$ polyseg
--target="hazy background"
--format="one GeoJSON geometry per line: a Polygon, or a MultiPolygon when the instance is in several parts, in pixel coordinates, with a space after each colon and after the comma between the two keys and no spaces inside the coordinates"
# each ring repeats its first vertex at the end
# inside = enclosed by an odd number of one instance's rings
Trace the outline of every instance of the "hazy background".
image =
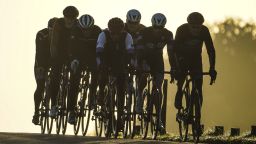
{"type": "MultiPolygon", "coordinates": [[[[75,5],[79,10],[81,15],[87,13],[93,16],[96,24],[103,28],[105,28],[109,19],[116,16],[121,17],[124,21],[128,10],[134,8],[138,9],[142,15],[141,23],[150,26],[151,22],[151,17],[154,13],[161,12],[167,17],[167,22],[166,27],[175,34],[176,28],[180,25],[186,22],[186,18],[189,13],[195,11],[201,12],[204,16],[213,36],[217,54],[217,59],[216,68],[218,72],[218,78],[214,86],[208,86],[209,78],[205,78],[204,87],[203,121],[208,129],[216,125],[223,125],[228,128],[233,127],[240,127],[244,131],[249,129],[251,124],[256,124],[256,91],[255,87],[256,57],[256,46],[255,37],[256,33],[255,20],[255,11],[256,0],[239,0],[235,1],[231,0],[195,0],[191,1],[181,0],[177,1],[171,0],[71,0],[43,0],[39,1],[27,0],[0,0],[0,16],[1,20],[0,27],[0,110],[0,132],[40,132],[40,128],[33,125],[31,121],[34,110],[33,94],[35,89],[35,83],[33,71],[35,52],[35,38],[37,31],[46,27],[49,18],[54,17],[62,17],[62,10],[69,5],[75,5]]],[[[167,131],[172,132],[177,132],[177,125],[175,121],[175,112],[173,103],[175,90],[176,85],[170,85],[168,93],[168,110],[167,131]]],[[[208,69],[208,57],[204,50],[203,56],[205,61],[204,65],[206,72],[208,69]]],[[[72,131],[71,125],[68,130],[72,131]]]]}

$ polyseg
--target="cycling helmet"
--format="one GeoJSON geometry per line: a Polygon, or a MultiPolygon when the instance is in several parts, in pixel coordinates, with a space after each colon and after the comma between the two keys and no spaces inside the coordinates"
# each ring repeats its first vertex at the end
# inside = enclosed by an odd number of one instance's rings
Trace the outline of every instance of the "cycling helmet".
{"type": "Polygon", "coordinates": [[[128,11],[126,16],[127,20],[127,22],[130,22],[139,23],[141,19],[141,15],[139,11],[135,9],[132,9],[128,11]]]}
{"type": "Polygon", "coordinates": [[[202,14],[198,12],[193,12],[189,14],[187,18],[187,22],[190,24],[201,25],[204,23],[204,18],[202,14]]]}
{"type": "Polygon", "coordinates": [[[63,13],[64,17],[73,18],[77,18],[79,14],[79,12],[77,8],[73,6],[67,6],[63,11],[63,13]]]}
{"type": "Polygon", "coordinates": [[[80,17],[78,21],[81,27],[86,28],[90,27],[94,25],[94,21],[93,17],[88,14],[84,14],[86,15],[83,15],[80,17]]]}
{"type": "Polygon", "coordinates": [[[48,28],[53,28],[54,25],[58,18],[54,17],[55,18],[51,18],[48,22],[48,28]]]}
{"type": "Polygon", "coordinates": [[[119,32],[123,31],[124,27],[124,23],[120,18],[116,17],[115,17],[111,19],[110,19],[108,23],[108,27],[111,32],[119,32]]]}
{"type": "Polygon", "coordinates": [[[161,13],[157,13],[153,15],[151,20],[152,24],[152,26],[163,27],[165,27],[165,25],[167,21],[166,17],[161,13]]]}

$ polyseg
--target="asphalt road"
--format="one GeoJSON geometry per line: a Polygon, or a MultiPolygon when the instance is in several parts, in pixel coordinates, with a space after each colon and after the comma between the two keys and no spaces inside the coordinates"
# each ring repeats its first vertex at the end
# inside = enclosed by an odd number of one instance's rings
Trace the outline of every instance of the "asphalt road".
{"type": "MultiPolygon", "coordinates": [[[[60,135],[53,135],[55,134],[49,135],[45,135],[33,133],[8,133],[0,132],[0,144],[101,144],[105,143],[112,144],[123,144],[127,143],[132,144],[158,144],[162,143],[167,144],[178,144],[177,142],[163,141],[151,140],[131,139],[109,139],[100,137],[90,136],[82,136],[64,135],[66,136],[60,135]]],[[[191,143],[187,143],[185,144],[189,144],[191,143]]]]}

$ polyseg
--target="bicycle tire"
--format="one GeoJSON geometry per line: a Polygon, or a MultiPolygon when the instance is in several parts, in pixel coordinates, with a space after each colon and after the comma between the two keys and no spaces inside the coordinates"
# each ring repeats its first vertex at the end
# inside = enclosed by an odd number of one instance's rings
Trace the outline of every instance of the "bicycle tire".
{"type": "Polygon", "coordinates": [[[91,111],[89,105],[90,107],[90,100],[88,91],[89,87],[87,85],[84,89],[83,96],[83,105],[82,109],[83,113],[82,122],[82,132],[84,137],[86,135],[88,131],[89,125],[91,118],[91,111]]]}
{"type": "MultiPolygon", "coordinates": [[[[102,114],[96,114],[98,115],[94,115],[95,124],[95,128],[96,136],[101,137],[103,129],[103,121],[102,114]]],[[[99,107],[101,106],[96,106],[94,110],[95,112],[99,112],[101,108],[99,107]]]]}
{"type": "Polygon", "coordinates": [[[75,135],[77,135],[79,133],[81,121],[81,111],[80,107],[77,107],[75,111],[76,111],[76,120],[74,124],[74,129],[73,130],[75,135]]]}

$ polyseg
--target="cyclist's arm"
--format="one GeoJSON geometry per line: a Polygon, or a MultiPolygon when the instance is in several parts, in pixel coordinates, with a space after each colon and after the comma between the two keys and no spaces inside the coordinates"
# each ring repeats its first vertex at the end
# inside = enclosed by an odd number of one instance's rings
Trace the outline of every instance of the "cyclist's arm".
{"type": "Polygon", "coordinates": [[[183,35],[183,26],[180,26],[176,31],[175,40],[173,42],[173,49],[169,52],[171,52],[173,53],[169,55],[171,55],[171,59],[168,60],[171,60],[170,65],[171,63],[171,68],[178,70],[176,69],[178,69],[178,65],[177,54],[179,50],[180,46],[181,44],[182,46],[182,41],[184,33],[183,35]]]}
{"type": "Polygon", "coordinates": [[[135,52],[133,42],[132,36],[131,36],[128,32],[126,36],[125,43],[127,52],[128,56],[127,54],[127,59],[126,59],[128,64],[131,64],[133,60],[133,64],[134,63],[135,57],[135,52]]]}
{"type": "Polygon", "coordinates": [[[210,69],[215,69],[215,50],[211,36],[209,31],[207,27],[204,27],[204,40],[206,47],[209,59],[210,67],[210,69]]]}
{"type": "Polygon", "coordinates": [[[44,42],[43,44],[45,37],[49,38],[41,31],[39,31],[36,36],[36,49],[35,64],[37,66],[43,66],[46,61],[45,59],[46,59],[44,55],[42,55],[46,52],[43,52],[47,50],[45,49],[49,49],[44,47],[44,42]]]}
{"type": "Polygon", "coordinates": [[[170,65],[171,67],[175,67],[175,60],[174,56],[175,58],[174,47],[174,43],[173,36],[172,32],[169,32],[168,36],[167,45],[167,49],[169,60],[170,65]]]}
{"type": "Polygon", "coordinates": [[[96,53],[97,57],[101,57],[102,54],[104,49],[104,46],[106,42],[106,36],[104,32],[101,32],[98,37],[96,47],[96,53]]]}
{"type": "Polygon", "coordinates": [[[60,29],[60,25],[58,21],[57,20],[53,28],[52,36],[50,46],[51,57],[54,58],[56,58],[58,54],[58,50],[57,47],[59,39],[60,35],[59,37],[60,29]]]}
{"type": "Polygon", "coordinates": [[[133,54],[134,53],[134,49],[132,36],[128,33],[127,33],[125,41],[126,49],[128,53],[129,54],[133,54]]]}

